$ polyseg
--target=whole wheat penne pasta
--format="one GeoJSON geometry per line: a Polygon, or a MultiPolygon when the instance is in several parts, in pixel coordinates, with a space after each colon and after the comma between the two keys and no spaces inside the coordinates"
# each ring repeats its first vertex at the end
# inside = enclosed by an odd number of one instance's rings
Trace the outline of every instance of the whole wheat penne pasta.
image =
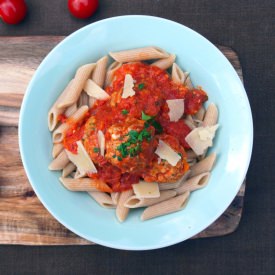
{"type": "Polygon", "coordinates": [[[197,158],[197,156],[194,151],[190,149],[191,150],[188,150],[186,151],[187,155],[187,160],[192,160],[197,158]]]}
{"type": "Polygon", "coordinates": [[[205,172],[209,172],[211,171],[216,159],[216,153],[213,153],[211,154],[205,158],[193,165],[190,170],[190,177],[192,177],[200,174],[205,172]]]}
{"type": "Polygon", "coordinates": [[[64,177],[64,178],[71,174],[76,168],[76,166],[71,162],[70,162],[63,168],[62,173],[62,177],[64,177]]]}
{"type": "MultiPolygon", "coordinates": [[[[68,123],[66,122],[62,124],[53,132],[53,141],[54,143],[58,143],[62,142],[65,133],[68,129],[70,127],[68,123]]],[[[88,106],[81,106],[74,114],[69,117],[67,121],[70,121],[77,122],[83,118],[88,110],[89,109],[88,106]]]]}
{"type": "Polygon", "coordinates": [[[62,170],[69,162],[68,156],[67,155],[64,149],[63,149],[59,155],[51,162],[48,168],[50,170],[62,170]]]}
{"type": "Polygon", "coordinates": [[[190,173],[190,171],[187,171],[179,180],[173,183],[161,183],[157,184],[159,185],[159,190],[168,190],[175,189],[181,185],[181,183],[187,179],[190,173]]]}
{"type": "Polygon", "coordinates": [[[92,79],[96,84],[102,88],[104,84],[106,73],[107,66],[108,60],[108,56],[104,56],[96,62],[96,66],[94,70],[93,71],[92,75],[92,79]]]}
{"type": "Polygon", "coordinates": [[[128,191],[121,192],[118,202],[116,210],[116,215],[119,221],[122,222],[125,220],[128,215],[129,211],[129,208],[124,206],[124,204],[129,197],[133,195],[133,190],[126,190],[128,191]]]}
{"type": "Polygon", "coordinates": [[[109,194],[103,192],[95,191],[91,191],[93,192],[88,192],[89,195],[100,205],[105,208],[114,208],[117,206],[113,203],[112,199],[109,194]]]}
{"type": "Polygon", "coordinates": [[[179,194],[177,195],[182,194],[188,191],[194,191],[198,189],[200,189],[206,186],[210,177],[210,173],[208,172],[206,172],[193,177],[189,179],[182,183],[183,184],[174,190],[179,194]]]}
{"type": "Polygon", "coordinates": [[[119,198],[119,197],[121,193],[119,192],[112,192],[111,195],[112,200],[115,205],[117,205],[119,198]]]}
{"type": "Polygon", "coordinates": [[[105,87],[109,86],[112,82],[115,71],[121,67],[122,65],[122,63],[115,61],[108,67],[106,74],[104,86],[105,87]]]}
{"type": "Polygon", "coordinates": [[[125,207],[131,208],[135,208],[148,206],[164,201],[176,196],[176,191],[172,190],[166,190],[160,192],[160,197],[156,198],[139,198],[135,195],[134,195],[127,199],[127,200],[124,204],[125,207]]]}
{"type": "Polygon", "coordinates": [[[156,47],[151,46],[153,47],[146,47],[127,50],[115,52],[110,52],[109,55],[116,61],[121,63],[128,62],[133,62],[147,60],[165,58],[169,57],[169,54],[164,51],[163,49],[156,47]]]}
{"type": "Polygon", "coordinates": [[[194,120],[195,119],[202,121],[203,121],[205,114],[206,111],[203,105],[199,110],[194,116],[194,120]]]}
{"type": "Polygon", "coordinates": [[[87,64],[80,67],[77,71],[73,80],[72,85],[70,85],[70,87],[68,91],[62,100],[63,101],[58,104],[58,108],[62,108],[67,107],[71,105],[77,101],[82,91],[87,80],[90,76],[92,72],[96,65],[97,64],[91,63],[91,64],[87,64]]]}
{"type": "Polygon", "coordinates": [[[77,107],[77,103],[75,103],[73,104],[66,109],[64,114],[65,114],[66,117],[70,117],[71,116],[76,112],[78,108],[77,107]]]}
{"type": "Polygon", "coordinates": [[[218,111],[217,107],[214,103],[210,103],[210,104],[207,109],[205,115],[202,126],[203,124],[204,128],[206,126],[212,126],[216,124],[218,120],[218,111]]]}
{"type": "Polygon", "coordinates": [[[184,120],[185,124],[191,129],[195,129],[196,127],[196,125],[191,115],[187,115],[185,119],[184,120]]]}
{"type": "Polygon", "coordinates": [[[161,183],[157,184],[159,185],[159,190],[167,190],[174,189],[178,187],[180,185],[181,181],[178,181],[174,183],[161,183]]]}
{"type": "Polygon", "coordinates": [[[91,109],[94,105],[96,101],[96,99],[90,96],[88,96],[89,98],[89,106],[91,109]]]}
{"type": "Polygon", "coordinates": [[[110,187],[104,182],[100,180],[96,179],[86,178],[81,178],[77,179],[71,178],[66,178],[60,177],[59,179],[62,184],[68,189],[72,191],[87,191],[85,192],[97,191],[110,192],[112,191],[110,187]]]}
{"type": "Polygon", "coordinates": [[[64,98],[69,91],[73,81],[71,80],[68,84],[64,90],[58,98],[51,108],[48,113],[48,127],[50,131],[53,131],[56,126],[57,126],[58,120],[58,116],[64,112],[65,108],[58,108],[58,105],[64,98]]]}
{"type": "Polygon", "coordinates": [[[187,160],[188,164],[190,168],[197,163],[197,160],[195,159],[191,160],[187,160]]]}
{"type": "Polygon", "coordinates": [[[85,91],[82,91],[82,92],[79,98],[77,106],[80,107],[84,105],[90,106],[89,105],[89,97],[85,91]]]}
{"type": "Polygon", "coordinates": [[[184,85],[188,87],[189,89],[193,89],[194,87],[190,77],[190,73],[186,78],[186,79],[184,83],[184,85]]]}
{"type": "Polygon", "coordinates": [[[179,84],[183,84],[185,81],[188,75],[188,73],[183,72],[181,68],[175,63],[173,63],[172,68],[172,70],[171,77],[174,82],[179,84]]]}
{"type": "Polygon", "coordinates": [[[185,207],[190,194],[190,192],[185,192],[185,193],[169,199],[165,201],[155,204],[146,208],[143,213],[142,212],[141,219],[142,221],[154,218],[160,216],[176,212],[181,210],[185,207]]]}
{"type": "Polygon", "coordinates": [[[160,59],[152,63],[151,65],[157,66],[159,68],[165,70],[171,67],[173,64],[176,58],[176,55],[174,54],[170,54],[169,57],[160,59]]]}
{"type": "Polygon", "coordinates": [[[55,143],[57,144],[53,144],[52,153],[52,157],[55,159],[60,153],[63,149],[64,148],[62,143],[55,143]]]}
{"type": "Polygon", "coordinates": [[[75,179],[83,178],[87,176],[87,173],[82,171],[81,173],[78,169],[77,169],[74,176],[75,179]]]}

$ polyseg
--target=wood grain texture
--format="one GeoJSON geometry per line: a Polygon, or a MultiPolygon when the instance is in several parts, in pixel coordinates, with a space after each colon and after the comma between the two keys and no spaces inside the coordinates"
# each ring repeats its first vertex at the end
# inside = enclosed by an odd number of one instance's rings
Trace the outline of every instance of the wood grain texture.
{"type": "MultiPolygon", "coordinates": [[[[49,37],[0,37],[0,126],[0,168],[0,243],[5,244],[50,245],[92,244],[92,243],[77,236],[71,232],[54,219],[39,201],[31,187],[25,174],[22,164],[19,152],[17,127],[3,127],[6,126],[16,126],[18,122],[18,118],[19,110],[25,89],[29,81],[35,70],[43,58],[63,37],[49,37]],[[5,43],[9,43],[9,47],[4,47],[5,43]],[[7,72],[10,67],[14,69],[7,72]]],[[[232,203],[221,217],[205,230],[193,238],[220,236],[231,233],[236,229],[240,221],[242,212],[245,183],[243,183],[242,187],[232,203]]],[[[230,48],[224,47],[220,48],[233,65],[242,80],[242,74],[240,64],[237,55],[230,48]]]]}

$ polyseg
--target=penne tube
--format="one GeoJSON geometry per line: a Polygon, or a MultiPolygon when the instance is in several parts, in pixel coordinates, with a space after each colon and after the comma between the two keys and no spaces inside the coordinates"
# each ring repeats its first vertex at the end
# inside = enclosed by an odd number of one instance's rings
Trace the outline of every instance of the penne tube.
{"type": "MultiPolygon", "coordinates": [[[[53,142],[55,143],[59,143],[63,140],[65,132],[69,129],[70,125],[66,122],[62,124],[53,132],[53,142]]],[[[85,115],[88,110],[88,106],[82,106],[71,116],[69,117],[67,121],[75,122],[76,123],[82,119],[85,115]]]]}
{"type": "Polygon", "coordinates": [[[181,183],[181,180],[173,183],[159,183],[159,190],[168,190],[177,188],[181,183]]]}
{"type": "Polygon", "coordinates": [[[160,196],[157,198],[139,198],[135,195],[132,196],[128,198],[124,204],[125,207],[131,208],[135,208],[148,206],[156,204],[169,199],[175,196],[176,196],[177,192],[173,190],[166,190],[160,192],[160,196]]]}
{"type": "Polygon", "coordinates": [[[202,126],[212,126],[216,124],[218,120],[218,111],[217,106],[213,103],[211,103],[208,107],[206,111],[202,126]]]}
{"type": "Polygon", "coordinates": [[[64,148],[62,143],[55,143],[54,145],[53,143],[52,153],[52,157],[55,159],[60,153],[63,149],[64,148]]]}
{"type": "Polygon", "coordinates": [[[112,192],[111,195],[112,200],[115,205],[117,205],[119,198],[119,197],[121,193],[119,192],[112,192]]]}
{"type": "Polygon", "coordinates": [[[68,84],[64,90],[53,105],[50,110],[48,114],[48,127],[50,131],[53,131],[56,126],[57,126],[58,122],[58,116],[64,112],[65,108],[59,108],[57,107],[59,103],[63,101],[64,98],[69,91],[73,81],[71,80],[68,84]]]}
{"type": "Polygon", "coordinates": [[[122,222],[127,218],[129,212],[129,208],[124,206],[124,204],[129,197],[133,195],[133,190],[128,190],[121,193],[119,197],[117,206],[116,211],[116,215],[119,221],[122,222]]]}
{"type": "Polygon", "coordinates": [[[102,181],[97,179],[85,178],[73,179],[75,178],[68,178],[60,177],[59,179],[62,184],[68,189],[72,191],[84,191],[88,192],[95,191],[112,192],[111,188],[105,183],[102,181]]]}
{"type": "Polygon", "coordinates": [[[184,181],[189,177],[190,171],[187,171],[182,178],[177,181],[178,182],[170,183],[161,183],[157,184],[159,185],[159,190],[168,190],[175,189],[181,185],[183,181],[184,181]]]}
{"type": "Polygon", "coordinates": [[[65,151],[66,150],[62,150],[60,154],[51,162],[48,168],[50,170],[62,170],[69,162],[68,156],[67,155],[65,151]]]}
{"type": "Polygon", "coordinates": [[[58,108],[62,108],[67,107],[77,102],[87,80],[90,76],[92,72],[96,65],[97,64],[92,63],[91,64],[87,64],[80,67],[77,71],[73,80],[72,84],[68,90],[68,91],[62,100],[57,106],[58,108]]]}
{"type": "Polygon", "coordinates": [[[146,47],[127,50],[116,52],[110,52],[109,55],[116,61],[122,63],[129,62],[133,62],[147,60],[165,58],[169,57],[169,54],[164,51],[163,49],[156,47],[151,46],[153,47],[146,47]]]}
{"type": "Polygon", "coordinates": [[[159,68],[163,70],[165,70],[169,68],[174,64],[175,64],[174,62],[176,58],[176,55],[175,54],[171,54],[171,55],[168,56],[170,57],[160,59],[152,63],[151,65],[157,66],[159,68]]]}
{"type": "Polygon", "coordinates": [[[91,109],[94,105],[96,101],[96,99],[90,96],[88,96],[89,98],[89,106],[91,109]]]}
{"type": "Polygon", "coordinates": [[[216,153],[213,153],[211,154],[205,158],[193,165],[190,170],[190,177],[192,177],[201,174],[201,173],[210,172],[212,169],[216,159],[216,153]]]}
{"type": "Polygon", "coordinates": [[[198,189],[200,189],[206,186],[210,177],[210,173],[208,172],[206,172],[193,177],[189,179],[182,183],[182,185],[175,189],[178,195],[182,194],[189,191],[189,192],[194,191],[198,189]]]}
{"type": "Polygon", "coordinates": [[[76,112],[78,108],[77,107],[77,103],[75,103],[73,104],[66,109],[64,114],[65,114],[66,117],[70,117],[71,116],[76,112]]]}
{"type": "Polygon", "coordinates": [[[89,97],[85,91],[82,91],[82,92],[79,98],[77,106],[80,107],[84,105],[90,106],[89,105],[89,97]]]}
{"type": "Polygon", "coordinates": [[[197,158],[197,156],[193,150],[191,149],[186,151],[187,155],[187,160],[192,160],[197,158]]]}
{"type": "Polygon", "coordinates": [[[203,121],[205,114],[206,111],[203,105],[199,110],[194,116],[194,119],[198,120],[203,121]]]}
{"type": "Polygon", "coordinates": [[[76,179],[83,178],[87,176],[87,173],[83,171],[80,172],[79,169],[76,169],[76,171],[74,175],[74,179],[76,179]]]}
{"type": "Polygon", "coordinates": [[[104,84],[105,80],[107,66],[108,60],[108,56],[105,56],[103,57],[97,61],[96,66],[93,71],[92,75],[92,79],[96,84],[102,88],[104,84]]]}
{"type": "Polygon", "coordinates": [[[179,84],[183,84],[185,81],[188,75],[188,73],[187,72],[183,72],[179,66],[175,63],[173,63],[172,68],[172,70],[171,77],[174,82],[179,84]]]}
{"type": "Polygon", "coordinates": [[[184,85],[190,89],[190,90],[193,89],[194,89],[194,87],[190,77],[190,73],[186,78],[185,83],[184,81],[184,85]]]}
{"type": "Polygon", "coordinates": [[[103,192],[95,191],[91,191],[93,192],[88,192],[89,195],[101,206],[105,208],[115,208],[116,206],[113,202],[111,196],[108,194],[103,192]]]}
{"type": "Polygon", "coordinates": [[[106,87],[110,85],[112,83],[114,74],[116,70],[120,68],[122,65],[122,63],[115,61],[108,67],[106,74],[105,80],[104,87],[106,87]]]}
{"type": "Polygon", "coordinates": [[[191,129],[195,129],[196,127],[196,125],[191,115],[187,115],[185,119],[184,120],[185,124],[191,129]]]}
{"type": "Polygon", "coordinates": [[[197,163],[197,160],[195,159],[191,160],[187,160],[188,164],[190,168],[197,163]]]}
{"type": "Polygon", "coordinates": [[[165,201],[155,204],[146,208],[143,213],[142,212],[141,219],[142,221],[150,219],[167,214],[176,212],[181,210],[186,206],[190,193],[191,192],[185,192],[185,193],[169,199],[165,201]]]}
{"type": "Polygon", "coordinates": [[[64,178],[71,174],[72,172],[76,170],[76,166],[71,162],[70,162],[63,168],[62,173],[62,177],[64,177],[64,178]]]}

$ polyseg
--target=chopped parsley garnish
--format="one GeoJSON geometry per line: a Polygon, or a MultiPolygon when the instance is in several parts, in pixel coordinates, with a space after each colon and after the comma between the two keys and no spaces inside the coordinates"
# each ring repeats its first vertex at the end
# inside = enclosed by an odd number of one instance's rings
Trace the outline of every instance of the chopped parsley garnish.
{"type": "Polygon", "coordinates": [[[128,156],[133,157],[137,156],[142,150],[142,146],[141,145],[143,141],[148,141],[148,142],[152,139],[152,135],[151,134],[147,129],[143,129],[143,130],[139,132],[135,130],[130,130],[126,136],[130,136],[126,142],[122,143],[118,146],[117,145],[117,150],[120,152],[121,156],[117,156],[117,159],[120,160],[119,158],[124,158],[128,156]]]}
{"type": "Polygon", "coordinates": [[[128,110],[124,109],[120,112],[124,115],[126,115],[130,112],[128,110]]]}
{"type": "Polygon", "coordinates": [[[153,121],[152,119],[151,124],[155,129],[157,134],[161,134],[163,132],[163,128],[160,123],[154,120],[153,121]]]}
{"type": "Polygon", "coordinates": [[[144,83],[140,83],[138,86],[138,89],[141,90],[145,87],[145,84],[144,83]]]}
{"type": "Polygon", "coordinates": [[[142,111],[142,120],[147,121],[152,119],[155,117],[147,115],[142,111]]]}
{"type": "Polygon", "coordinates": [[[120,161],[122,161],[122,158],[119,156],[117,156],[117,159],[120,161]]]}
{"type": "Polygon", "coordinates": [[[152,116],[146,115],[142,110],[142,120],[144,120],[145,121],[144,126],[146,128],[148,128],[151,124],[155,129],[157,134],[161,134],[163,131],[163,129],[160,123],[156,121],[154,116],[152,116]]]}
{"type": "Polygon", "coordinates": [[[99,152],[99,148],[98,147],[94,147],[93,150],[96,154],[97,153],[99,152]]]}

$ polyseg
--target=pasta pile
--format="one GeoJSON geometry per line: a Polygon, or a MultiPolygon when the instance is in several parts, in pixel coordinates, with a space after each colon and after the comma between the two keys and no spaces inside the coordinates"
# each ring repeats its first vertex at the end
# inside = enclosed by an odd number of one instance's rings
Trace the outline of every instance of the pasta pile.
{"type": "MultiPolygon", "coordinates": [[[[189,73],[183,71],[175,62],[176,56],[156,47],[147,47],[143,48],[108,53],[114,61],[108,66],[109,56],[104,56],[95,63],[86,64],[78,68],[74,77],[57,99],[49,111],[48,118],[48,126],[52,134],[53,145],[52,152],[53,159],[49,166],[49,170],[62,170],[60,181],[68,190],[76,192],[86,192],[101,206],[107,208],[115,208],[117,219],[122,223],[127,217],[131,208],[145,208],[141,216],[141,220],[146,220],[181,210],[185,207],[192,192],[206,186],[216,159],[216,152],[206,156],[208,148],[211,147],[218,125],[218,110],[216,104],[210,103],[206,110],[203,105],[195,114],[184,114],[184,99],[172,99],[166,100],[169,111],[168,115],[171,121],[177,122],[181,118],[191,131],[184,139],[190,149],[186,150],[186,156],[178,152],[166,142],[159,138],[159,145],[154,154],[155,159],[158,155],[158,163],[164,162],[173,167],[186,160],[185,169],[189,167],[182,175],[174,175],[174,179],[170,182],[145,182],[145,179],[133,184],[128,190],[116,191],[102,178],[96,176],[102,164],[106,163],[108,145],[107,140],[107,131],[101,130],[96,130],[97,147],[93,147],[93,152],[89,152],[83,140],[83,133],[72,142],[72,150],[65,149],[64,144],[69,131],[73,132],[72,125],[81,125],[81,121],[92,121],[90,114],[95,106],[100,106],[99,102],[112,101],[122,100],[135,96],[136,82],[130,74],[126,74],[124,81],[124,86],[122,94],[110,95],[107,88],[113,84],[116,71],[126,64],[145,61],[162,70],[171,70],[170,78],[173,82],[190,90],[194,89],[189,73]],[[90,157],[96,153],[96,162],[90,157]]],[[[131,131],[140,135],[138,137],[132,136],[123,144],[129,144],[124,146],[118,146],[120,155],[114,154],[112,161],[120,163],[130,156],[135,158],[142,150],[138,147],[142,144],[151,142],[152,137],[148,127],[141,132],[131,131]],[[132,147],[133,139],[136,143],[136,147],[132,147]]],[[[142,112],[142,125],[153,119],[142,112]]],[[[128,115],[129,110],[122,110],[122,115],[128,115]]],[[[141,91],[144,87],[142,82],[138,87],[141,91]]],[[[110,176],[115,178],[114,173],[110,176]]],[[[116,134],[112,134],[114,139],[116,134]]]]}

